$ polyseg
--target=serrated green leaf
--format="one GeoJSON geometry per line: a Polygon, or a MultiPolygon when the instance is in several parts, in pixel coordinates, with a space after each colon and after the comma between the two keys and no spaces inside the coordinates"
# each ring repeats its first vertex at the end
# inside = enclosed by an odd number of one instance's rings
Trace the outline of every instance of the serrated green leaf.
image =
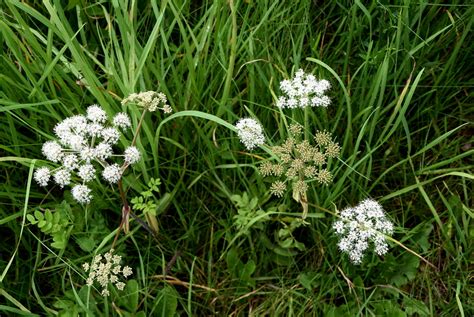
{"type": "Polygon", "coordinates": [[[38,221],[37,221],[33,215],[29,214],[27,215],[26,216],[27,220],[32,224],[34,225],[35,223],[36,225],[38,221]]]}
{"type": "Polygon", "coordinates": [[[60,249],[64,249],[66,246],[66,242],[64,241],[54,241],[56,242],[52,242],[51,245],[53,248],[60,249]]]}
{"type": "Polygon", "coordinates": [[[61,220],[61,212],[55,212],[53,215],[53,220],[52,222],[56,224],[59,224],[61,220]]]}
{"type": "Polygon", "coordinates": [[[51,222],[48,222],[45,224],[46,225],[41,228],[42,232],[46,233],[50,233],[51,229],[53,225],[51,222]]]}
{"type": "Polygon", "coordinates": [[[44,214],[45,218],[46,221],[48,222],[52,222],[53,220],[53,215],[51,211],[52,210],[47,209],[49,210],[46,210],[44,214]]]}
{"type": "Polygon", "coordinates": [[[247,206],[249,202],[249,197],[247,192],[244,192],[242,196],[241,201],[243,206],[247,206]]]}
{"type": "Polygon", "coordinates": [[[51,233],[54,234],[62,231],[63,230],[63,226],[62,226],[58,224],[54,224],[51,229],[51,233]]]}
{"type": "Polygon", "coordinates": [[[35,210],[34,214],[36,219],[39,221],[44,219],[44,216],[42,212],[38,210],[35,210]]]}
{"type": "Polygon", "coordinates": [[[59,204],[56,208],[56,211],[58,211],[66,215],[71,215],[72,213],[71,207],[67,201],[65,200],[63,200],[60,205],[59,204]]]}
{"type": "Polygon", "coordinates": [[[59,232],[58,232],[53,235],[52,236],[54,241],[66,241],[68,236],[68,231],[64,230],[59,232]]]}
{"type": "Polygon", "coordinates": [[[257,207],[258,203],[258,199],[257,197],[253,197],[255,198],[251,199],[248,205],[248,209],[253,210],[257,207]]]}
{"type": "Polygon", "coordinates": [[[241,201],[241,196],[239,195],[233,194],[235,195],[231,195],[230,198],[232,202],[236,203],[240,201],[241,201]]]}

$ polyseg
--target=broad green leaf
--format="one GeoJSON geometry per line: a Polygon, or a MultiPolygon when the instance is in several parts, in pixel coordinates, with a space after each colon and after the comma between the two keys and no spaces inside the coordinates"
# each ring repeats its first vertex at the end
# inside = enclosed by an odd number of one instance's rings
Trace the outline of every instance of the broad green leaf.
{"type": "Polygon", "coordinates": [[[175,316],[177,308],[178,303],[177,298],[177,293],[171,286],[165,285],[158,293],[155,300],[154,312],[156,316],[167,316],[171,317],[175,316]]]}
{"type": "Polygon", "coordinates": [[[132,279],[127,282],[124,291],[125,295],[126,293],[127,306],[128,310],[132,312],[136,311],[139,301],[139,293],[138,286],[139,286],[136,280],[132,279]]]}

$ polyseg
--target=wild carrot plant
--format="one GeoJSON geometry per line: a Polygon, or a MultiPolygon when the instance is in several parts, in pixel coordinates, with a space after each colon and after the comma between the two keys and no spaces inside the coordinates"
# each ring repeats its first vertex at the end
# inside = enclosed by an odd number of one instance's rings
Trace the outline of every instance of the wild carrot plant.
{"type": "Polygon", "coordinates": [[[114,316],[239,315],[320,316],[474,316],[470,287],[472,243],[472,118],[470,84],[473,8],[461,1],[404,2],[402,6],[384,2],[279,1],[60,1],[0,0],[0,118],[0,232],[0,315],[114,316]],[[139,92],[159,86],[159,92],[139,92]]]}

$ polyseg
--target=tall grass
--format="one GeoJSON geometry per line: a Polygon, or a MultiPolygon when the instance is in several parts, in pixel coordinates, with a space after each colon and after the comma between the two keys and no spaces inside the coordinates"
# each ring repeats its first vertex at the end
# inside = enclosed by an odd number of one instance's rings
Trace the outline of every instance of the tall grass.
{"type": "MultiPolygon", "coordinates": [[[[173,311],[185,315],[428,315],[473,315],[471,279],[473,274],[472,145],[472,41],[473,7],[462,1],[404,2],[394,5],[382,2],[256,1],[62,1],[56,0],[32,1],[7,0],[1,3],[0,116],[1,217],[0,308],[1,314],[58,314],[62,302],[83,312],[118,314],[119,308],[101,298],[83,294],[79,265],[91,258],[80,244],[84,236],[92,235],[96,249],[107,244],[121,219],[119,193],[97,182],[99,197],[86,209],[74,205],[74,213],[93,215],[94,221],[73,234],[65,250],[53,250],[37,228],[26,225],[25,216],[36,208],[55,206],[71,196],[54,187],[49,193],[31,182],[31,167],[42,163],[41,144],[50,138],[54,125],[63,118],[81,112],[90,104],[98,103],[110,114],[127,110],[135,126],[140,118],[139,111],[119,105],[122,98],[135,91],[163,90],[177,114],[168,119],[161,115],[146,116],[137,145],[143,153],[142,163],[123,179],[132,197],[140,193],[152,177],[162,179],[161,194],[171,193],[170,205],[158,216],[160,228],[157,241],[134,221],[131,235],[121,237],[123,257],[137,268],[138,308],[147,315],[170,315],[173,311]],[[268,154],[261,150],[247,154],[232,131],[201,113],[207,113],[233,124],[239,117],[256,116],[266,129],[268,144],[279,144],[286,134],[286,126],[293,121],[304,123],[306,134],[325,129],[333,134],[342,147],[340,162],[333,162],[335,181],[329,187],[311,186],[309,224],[295,231],[295,237],[306,245],[306,251],[279,255],[270,229],[278,228],[278,220],[265,231],[253,230],[247,235],[237,236],[233,218],[237,212],[230,197],[247,192],[250,197],[258,197],[262,209],[284,204],[287,212],[300,213],[300,208],[290,197],[280,201],[265,194],[269,184],[256,172],[255,165],[268,154]],[[369,196],[379,200],[396,224],[396,239],[435,265],[435,269],[395,244],[386,258],[368,257],[361,267],[351,265],[339,254],[331,226],[334,218],[325,210],[341,209],[369,196]],[[332,105],[326,109],[281,111],[274,106],[281,79],[289,78],[300,67],[330,81],[332,105]]],[[[134,303],[130,294],[121,298],[134,303]]]]}

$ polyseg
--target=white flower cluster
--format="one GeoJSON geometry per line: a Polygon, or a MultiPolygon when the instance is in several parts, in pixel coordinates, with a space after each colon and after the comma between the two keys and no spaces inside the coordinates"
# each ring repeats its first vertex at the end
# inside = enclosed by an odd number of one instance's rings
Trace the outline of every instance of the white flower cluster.
{"type": "Polygon", "coordinates": [[[294,78],[290,80],[284,80],[280,82],[280,88],[286,96],[279,97],[276,105],[280,108],[304,108],[308,106],[315,107],[327,107],[331,101],[329,97],[323,94],[331,87],[329,81],[325,80],[317,80],[315,76],[311,74],[305,74],[303,70],[299,69],[296,73],[294,78]]]}
{"type": "Polygon", "coordinates": [[[133,274],[132,269],[128,266],[121,267],[120,263],[122,259],[122,257],[118,255],[113,255],[113,249],[103,255],[99,254],[94,257],[91,264],[85,262],[82,266],[85,272],[90,272],[86,281],[87,286],[92,286],[96,280],[102,288],[101,295],[106,296],[111,295],[107,287],[109,283],[110,283],[116,286],[118,290],[123,290],[126,284],[120,281],[119,280],[119,273],[125,278],[133,274]]]}
{"type": "Polygon", "coordinates": [[[168,114],[172,112],[172,109],[168,103],[167,105],[167,99],[165,94],[152,91],[146,91],[148,92],[133,93],[129,95],[129,96],[122,100],[123,105],[130,103],[134,103],[143,108],[151,112],[153,112],[160,108],[164,113],[168,114]]]}
{"type": "Polygon", "coordinates": [[[355,264],[361,264],[365,251],[368,249],[370,240],[374,246],[375,252],[379,255],[384,255],[388,250],[388,245],[385,240],[385,235],[392,235],[393,231],[393,225],[386,217],[382,207],[377,201],[370,199],[366,199],[356,206],[344,209],[340,214],[341,218],[332,225],[340,239],[338,245],[341,251],[348,254],[351,261],[355,264]]]}
{"type": "Polygon", "coordinates": [[[242,118],[237,122],[236,126],[238,136],[240,140],[245,146],[249,150],[251,150],[258,146],[263,144],[265,141],[265,139],[262,126],[255,120],[250,118],[242,118]]]}
{"type": "Polygon", "coordinates": [[[134,164],[140,160],[140,152],[135,146],[131,146],[124,150],[124,155],[114,155],[113,147],[119,140],[121,134],[120,129],[125,130],[131,127],[130,117],[124,113],[117,113],[112,120],[112,125],[107,125],[108,118],[106,113],[98,104],[87,107],[86,115],[77,115],[67,118],[56,125],[54,131],[59,141],[46,141],[42,148],[43,155],[52,162],[61,164],[61,166],[53,170],[46,167],[41,167],[35,171],[34,177],[39,185],[46,187],[52,175],[54,180],[61,188],[71,184],[72,175],[75,171],[83,183],[74,185],[71,192],[75,200],[84,204],[88,203],[92,200],[91,189],[85,184],[96,178],[96,167],[93,163],[102,169],[102,177],[108,182],[112,184],[119,181],[125,168],[130,164],[134,164]],[[113,156],[124,156],[124,162],[123,166],[106,162],[113,156]]]}

